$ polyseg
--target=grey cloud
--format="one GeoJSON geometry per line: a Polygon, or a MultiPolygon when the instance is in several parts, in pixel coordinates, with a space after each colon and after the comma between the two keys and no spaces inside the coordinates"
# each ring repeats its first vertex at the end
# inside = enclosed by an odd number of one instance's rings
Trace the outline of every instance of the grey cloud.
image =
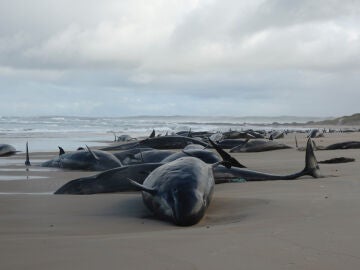
{"type": "Polygon", "coordinates": [[[356,18],[360,5],[352,1],[299,1],[295,3],[287,1],[273,1],[269,0],[244,7],[243,2],[220,1],[215,2],[206,9],[194,10],[182,24],[177,27],[172,38],[172,46],[181,55],[179,63],[174,70],[182,72],[187,71],[194,72],[214,68],[223,68],[243,70],[254,68],[260,68],[271,69],[275,68],[330,69],[342,68],[346,66],[353,67],[354,58],[358,63],[360,26],[356,18]]]}
{"type": "Polygon", "coordinates": [[[249,115],[272,114],[329,115],[349,113],[358,110],[354,100],[359,100],[357,73],[360,67],[360,25],[357,18],[360,4],[355,1],[287,1],[283,0],[253,1],[173,1],[157,0],[149,4],[142,1],[104,1],[100,4],[95,1],[58,1],[38,0],[33,2],[4,0],[0,4],[0,83],[2,97],[10,102],[0,109],[0,114],[13,114],[17,113],[105,115],[160,114],[236,114],[249,115]],[[330,104],[327,110],[314,104],[330,104]]]}
{"type": "MultiPolygon", "coordinates": [[[[111,68],[138,71],[145,73],[193,73],[225,69],[246,70],[250,68],[319,68],[353,65],[346,63],[359,56],[359,23],[354,19],[355,24],[344,24],[342,20],[355,17],[360,6],[353,1],[304,1],[290,2],[282,0],[256,1],[211,1],[196,5],[180,4],[176,0],[170,3],[158,0],[154,5],[144,4],[139,1],[124,2],[108,1],[103,5],[99,5],[93,1],[78,1],[71,5],[69,1],[59,2],[36,1],[34,5],[5,2],[2,17],[7,28],[1,28],[0,49],[1,64],[15,68],[58,69],[96,69],[111,68]],[[8,29],[14,30],[7,34],[8,29]],[[21,13],[26,9],[26,14],[21,13]]],[[[133,77],[145,77],[134,73],[133,77]]]]}

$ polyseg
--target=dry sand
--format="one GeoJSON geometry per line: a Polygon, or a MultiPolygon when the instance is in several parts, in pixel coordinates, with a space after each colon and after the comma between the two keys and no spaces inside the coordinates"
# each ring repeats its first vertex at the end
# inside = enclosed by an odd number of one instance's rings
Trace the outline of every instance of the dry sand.
{"type": "MultiPolygon", "coordinates": [[[[177,227],[172,224],[154,219],[144,206],[139,193],[104,194],[94,195],[50,195],[59,187],[71,179],[94,174],[90,172],[67,171],[39,168],[34,165],[27,172],[23,164],[25,155],[21,154],[11,157],[1,158],[0,169],[0,269],[88,269],[268,269],[360,269],[360,183],[359,172],[360,150],[315,151],[318,160],[342,156],[355,158],[356,162],[341,164],[321,165],[321,171],[327,177],[320,179],[306,177],[293,181],[278,181],[223,184],[216,186],[213,200],[203,220],[194,227],[177,227]]],[[[295,172],[303,168],[305,154],[294,149],[289,149],[260,153],[241,153],[234,155],[251,169],[280,174],[295,172]]],[[[316,139],[317,144],[322,145],[353,139],[360,140],[360,133],[327,134],[325,138],[316,139]]],[[[30,155],[34,164],[49,158],[57,153],[39,153],[30,155]]],[[[282,142],[294,145],[294,134],[289,134],[282,142]]],[[[300,144],[305,145],[305,135],[297,135],[300,144]]]]}

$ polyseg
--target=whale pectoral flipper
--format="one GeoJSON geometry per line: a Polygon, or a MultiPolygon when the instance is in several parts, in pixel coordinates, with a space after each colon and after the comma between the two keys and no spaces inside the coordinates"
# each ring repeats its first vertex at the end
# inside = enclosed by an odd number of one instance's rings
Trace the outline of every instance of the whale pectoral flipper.
{"type": "Polygon", "coordinates": [[[133,186],[138,188],[139,190],[147,192],[153,195],[154,195],[158,192],[156,191],[158,190],[150,188],[138,183],[135,181],[129,178],[127,178],[127,179],[132,186],[133,184],[133,186]]]}
{"type": "Polygon", "coordinates": [[[97,160],[99,160],[99,157],[91,150],[89,146],[86,145],[87,148],[89,153],[97,160]]]}
{"type": "Polygon", "coordinates": [[[244,142],[244,143],[241,147],[240,149],[244,149],[246,145],[250,140],[248,137],[244,142]]]}
{"type": "MultiPolygon", "coordinates": [[[[231,166],[242,168],[246,168],[247,167],[243,165],[236,160],[236,159],[226,152],[209,138],[209,141],[210,143],[213,147],[219,154],[222,158],[223,160],[226,164],[230,163],[231,166]]],[[[227,167],[229,166],[224,165],[227,167]]]]}

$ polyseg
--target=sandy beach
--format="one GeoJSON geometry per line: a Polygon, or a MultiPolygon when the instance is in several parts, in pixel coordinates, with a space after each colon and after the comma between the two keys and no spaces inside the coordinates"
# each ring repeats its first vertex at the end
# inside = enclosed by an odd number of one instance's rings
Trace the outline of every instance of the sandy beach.
{"type": "MultiPolygon", "coordinates": [[[[43,168],[35,165],[58,154],[54,153],[31,153],[32,166],[27,171],[24,165],[24,152],[11,157],[1,158],[0,162],[0,253],[1,269],[184,269],[277,269],[360,269],[360,233],[360,185],[359,172],[360,150],[315,151],[318,161],[341,156],[355,158],[355,162],[340,164],[320,164],[321,173],[326,177],[319,179],[306,177],[296,180],[222,184],[215,187],[214,197],[204,219],[199,224],[189,227],[181,227],[153,218],[142,202],[141,194],[136,192],[90,195],[51,195],[55,190],[70,180],[96,173],[43,168]]],[[[233,155],[250,169],[277,174],[288,174],[303,169],[305,153],[293,148],[262,153],[238,153],[233,155]]],[[[323,145],[350,140],[360,140],[360,133],[334,133],[315,140],[318,145],[323,145]]],[[[294,133],[278,141],[295,146],[294,133]]],[[[305,146],[305,134],[297,134],[300,146],[305,146]]]]}

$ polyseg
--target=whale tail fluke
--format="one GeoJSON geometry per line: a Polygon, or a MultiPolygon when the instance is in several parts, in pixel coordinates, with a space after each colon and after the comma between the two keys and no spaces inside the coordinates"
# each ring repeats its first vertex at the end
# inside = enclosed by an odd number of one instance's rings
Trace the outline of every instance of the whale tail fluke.
{"type": "Polygon", "coordinates": [[[305,174],[310,175],[315,178],[319,178],[322,177],[319,166],[314,153],[313,144],[311,138],[309,138],[307,142],[306,152],[305,161],[305,167],[303,171],[305,176],[305,174]]]}
{"type": "Polygon", "coordinates": [[[28,142],[26,142],[26,156],[25,165],[27,166],[31,166],[30,160],[29,157],[28,142]]]}
{"type": "Polygon", "coordinates": [[[315,141],[312,141],[312,144],[314,148],[314,150],[318,150],[318,146],[316,145],[315,141]]]}

